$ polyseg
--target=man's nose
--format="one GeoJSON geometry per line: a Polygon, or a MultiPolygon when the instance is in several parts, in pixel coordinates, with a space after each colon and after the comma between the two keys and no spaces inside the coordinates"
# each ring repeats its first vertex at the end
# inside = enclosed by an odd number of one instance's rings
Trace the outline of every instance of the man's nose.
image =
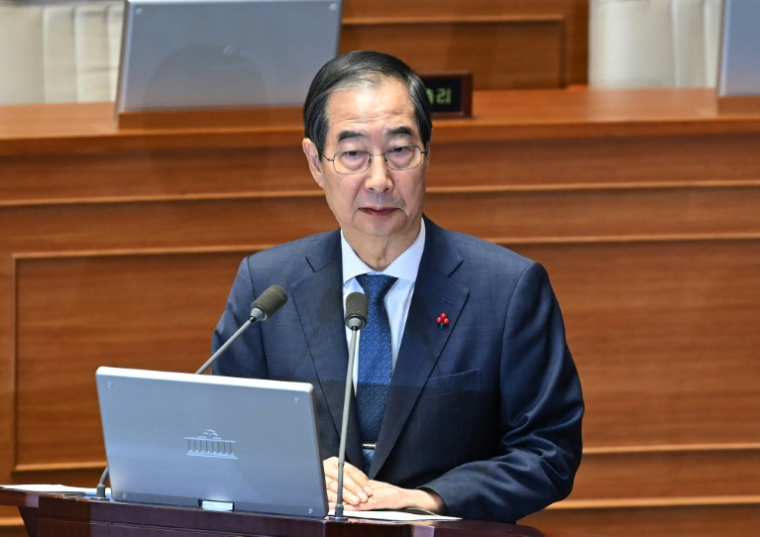
{"type": "Polygon", "coordinates": [[[383,155],[374,155],[370,163],[370,167],[368,171],[368,175],[365,181],[365,188],[379,192],[383,192],[392,188],[392,179],[390,173],[390,169],[387,164],[383,155]]]}

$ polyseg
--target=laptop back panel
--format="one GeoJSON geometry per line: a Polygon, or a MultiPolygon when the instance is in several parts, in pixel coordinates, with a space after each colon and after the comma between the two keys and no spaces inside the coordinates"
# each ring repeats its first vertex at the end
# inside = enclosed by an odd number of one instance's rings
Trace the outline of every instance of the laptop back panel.
{"type": "Polygon", "coordinates": [[[228,505],[235,510],[296,516],[324,517],[328,512],[315,418],[311,384],[100,367],[96,376],[113,499],[120,501],[198,507],[204,502],[217,502],[228,505]]]}
{"type": "Polygon", "coordinates": [[[311,81],[321,66],[337,54],[341,23],[342,2],[326,0],[127,0],[126,4],[117,94],[117,112],[168,109],[235,107],[269,107],[302,106],[311,81]]]}

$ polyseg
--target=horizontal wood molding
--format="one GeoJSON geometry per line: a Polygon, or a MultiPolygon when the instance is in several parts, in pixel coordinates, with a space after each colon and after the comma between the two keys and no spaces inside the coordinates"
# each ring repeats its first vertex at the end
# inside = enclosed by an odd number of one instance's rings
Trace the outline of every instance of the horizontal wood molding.
{"type": "Polygon", "coordinates": [[[676,452],[687,453],[724,452],[728,453],[733,452],[756,452],[760,453],[760,443],[735,443],[731,444],[673,444],[651,445],[607,446],[585,447],[583,451],[585,455],[601,456],[610,455],[610,456],[640,454],[663,454],[676,452]]]}
{"type": "Polygon", "coordinates": [[[756,444],[738,444],[702,445],[638,446],[586,448],[570,501],[584,506],[586,501],[627,500],[643,498],[667,500],[680,497],[699,498],[727,498],[736,496],[757,497],[760,493],[760,447],[756,444]]]}
{"type": "MultiPolygon", "coordinates": [[[[432,189],[427,198],[426,213],[439,224],[503,244],[531,242],[613,242],[720,240],[754,240],[760,229],[760,189],[752,183],[733,186],[696,186],[659,188],[605,189],[542,188],[432,189]]],[[[140,199],[35,204],[6,206],[0,213],[0,225],[13,232],[7,243],[13,252],[25,238],[35,238],[38,250],[79,249],[130,249],[130,242],[145,248],[160,248],[167,243],[179,247],[200,244],[216,244],[222,247],[248,243],[271,244],[291,240],[307,234],[334,229],[334,220],[322,196],[311,192],[279,196],[168,197],[156,200],[140,199]],[[265,213],[268,228],[246,223],[265,213]],[[176,221],[186,218],[192,220],[190,225],[176,230],[176,221]],[[218,219],[223,212],[227,220],[218,219]],[[228,227],[225,222],[238,222],[228,227]]]]}
{"type": "Polygon", "coordinates": [[[760,495],[743,496],[735,495],[733,496],[679,497],[659,498],[636,498],[593,500],[568,500],[554,504],[546,509],[569,510],[601,510],[605,509],[630,508],[634,509],[645,508],[694,507],[731,506],[760,506],[760,495]]]}
{"type": "MultiPolygon", "coordinates": [[[[473,119],[436,120],[433,139],[438,142],[468,142],[489,143],[499,141],[556,140],[575,140],[632,137],[684,137],[679,143],[687,142],[694,136],[714,136],[717,142],[726,137],[760,133],[760,127],[755,116],[718,116],[713,90],[698,88],[691,89],[616,90],[588,89],[502,91],[476,91],[473,100],[473,119]]],[[[298,123],[245,128],[128,130],[119,132],[113,126],[113,103],[52,104],[44,105],[9,105],[0,107],[0,156],[33,157],[90,154],[95,161],[109,153],[131,154],[141,159],[166,151],[187,158],[197,151],[256,149],[298,151],[304,128],[298,123]]],[[[650,150],[660,153],[664,148],[648,143],[650,150]]]]}
{"type": "MultiPolygon", "coordinates": [[[[719,181],[721,180],[652,182],[582,183],[530,184],[492,184],[460,186],[432,186],[425,189],[428,196],[493,194],[530,193],[564,193],[581,192],[675,190],[742,188],[760,188],[760,180],[753,179],[719,181]]],[[[249,200],[254,201],[284,199],[315,199],[324,200],[324,193],[315,187],[299,190],[250,191],[234,193],[222,193],[210,192],[186,194],[171,194],[88,197],[71,197],[64,199],[48,198],[9,200],[0,200],[0,207],[34,207],[111,204],[157,203],[249,200]]]]}
{"type": "Polygon", "coordinates": [[[679,505],[656,505],[622,506],[602,508],[557,509],[547,509],[523,519],[519,523],[535,526],[548,533],[568,531],[587,532],[591,535],[613,535],[617,537],[670,537],[677,536],[708,537],[719,535],[730,535],[734,537],[755,537],[760,526],[760,505],[756,500],[746,501],[738,499],[733,503],[719,503],[707,505],[696,502],[679,505]]]}
{"type": "Polygon", "coordinates": [[[573,236],[561,237],[554,236],[544,237],[481,237],[490,242],[512,248],[535,245],[577,245],[584,244],[591,245],[596,244],[600,245],[607,244],[630,245],[638,243],[662,244],[667,243],[686,243],[728,241],[757,241],[760,237],[758,233],[723,233],[719,234],[690,234],[604,235],[573,236]]]}
{"type": "Polygon", "coordinates": [[[18,465],[14,468],[14,472],[19,475],[24,474],[28,474],[56,472],[74,472],[100,469],[101,471],[105,466],[105,459],[98,461],[60,462],[58,463],[22,464],[18,465]]]}
{"type": "MultiPolygon", "coordinates": [[[[743,234],[668,235],[656,236],[647,235],[637,236],[575,236],[559,238],[555,237],[487,237],[483,240],[505,247],[517,246],[526,247],[536,246],[609,245],[677,243],[722,242],[748,241],[752,242],[760,240],[760,233],[743,234]]],[[[270,243],[245,243],[222,246],[131,248],[47,251],[27,251],[10,254],[13,261],[41,259],[65,259],[132,256],[234,254],[244,257],[254,253],[281,244],[276,242],[270,243]]],[[[622,446],[611,448],[589,448],[596,453],[598,449],[601,453],[632,450],[645,450],[643,447],[622,446]]],[[[654,451],[663,451],[669,449],[669,445],[655,446],[645,447],[654,451]]],[[[682,449],[691,450],[691,446],[682,449]]],[[[704,444],[709,447],[714,444],[704,444]]],[[[755,444],[745,444],[750,447],[755,444]]],[[[739,446],[735,449],[745,449],[739,446]]]]}

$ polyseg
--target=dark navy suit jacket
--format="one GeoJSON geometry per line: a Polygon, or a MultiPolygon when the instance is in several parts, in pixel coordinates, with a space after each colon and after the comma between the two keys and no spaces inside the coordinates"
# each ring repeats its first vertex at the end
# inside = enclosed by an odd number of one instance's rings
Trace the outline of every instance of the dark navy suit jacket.
{"type": "MultiPolygon", "coordinates": [[[[371,469],[363,468],[355,401],[351,403],[346,459],[373,478],[407,488],[424,487],[441,495],[451,515],[474,519],[513,522],[569,495],[581,456],[581,421],[584,409],[578,375],[566,343],[562,316],[544,267],[509,250],[470,236],[445,230],[426,220],[426,242],[393,377],[390,396],[371,469]],[[445,312],[451,323],[441,330],[435,319],[445,312]]],[[[215,350],[249,318],[251,302],[269,285],[280,284],[290,296],[285,306],[267,322],[256,324],[214,365],[215,374],[310,382],[314,385],[321,445],[324,459],[338,453],[348,353],[343,317],[341,244],[339,231],[312,236],[255,254],[242,262],[224,313],[214,333],[213,346],[215,350]]]]}

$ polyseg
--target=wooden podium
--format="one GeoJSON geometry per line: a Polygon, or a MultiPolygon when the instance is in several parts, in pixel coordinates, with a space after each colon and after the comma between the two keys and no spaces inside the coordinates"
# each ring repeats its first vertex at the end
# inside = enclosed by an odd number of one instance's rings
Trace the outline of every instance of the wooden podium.
{"type": "Polygon", "coordinates": [[[348,522],[246,513],[206,511],[199,509],[91,500],[75,495],[40,494],[0,488],[0,505],[18,506],[30,537],[174,537],[181,535],[200,537],[360,537],[492,537],[504,535],[520,537],[550,537],[533,527],[480,521],[417,522],[413,523],[381,522],[350,518],[348,522]]]}

